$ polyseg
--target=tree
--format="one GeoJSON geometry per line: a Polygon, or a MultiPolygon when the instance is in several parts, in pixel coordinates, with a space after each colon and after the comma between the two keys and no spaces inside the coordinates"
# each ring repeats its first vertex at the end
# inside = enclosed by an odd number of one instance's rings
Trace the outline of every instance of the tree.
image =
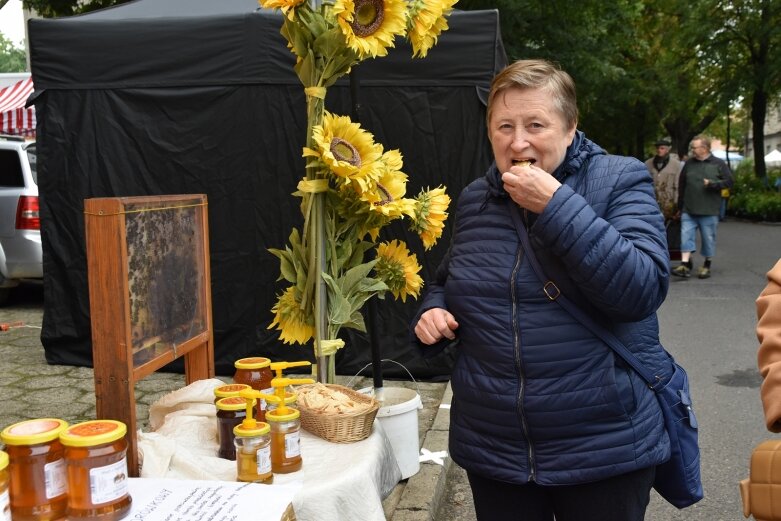
{"type": "Polygon", "coordinates": [[[27,68],[27,63],[25,50],[16,46],[0,32],[0,72],[6,73],[11,72],[24,72],[27,68]]]}
{"type": "Polygon", "coordinates": [[[754,155],[755,172],[757,177],[766,179],[767,173],[764,157],[764,126],[767,114],[768,103],[781,91],[781,3],[777,0],[714,0],[714,9],[718,10],[720,16],[713,22],[720,25],[721,29],[716,32],[712,42],[714,50],[728,70],[742,72],[735,77],[742,92],[749,101],[754,155]]]}
{"type": "Polygon", "coordinates": [[[88,12],[107,7],[124,3],[131,0],[23,0],[23,4],[24,8],[34,10],[39,16],[46,17],[57,17],[68,16],[88,12]]]}

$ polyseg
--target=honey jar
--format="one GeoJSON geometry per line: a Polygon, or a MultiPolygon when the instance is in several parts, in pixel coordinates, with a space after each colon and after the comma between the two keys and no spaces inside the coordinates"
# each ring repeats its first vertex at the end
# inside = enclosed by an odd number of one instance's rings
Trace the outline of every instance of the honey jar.
{"type": "Polygon", "coordinates": [[[253,427],[247,427],[238,424],[233,431],[237,465],[237,481],[269,484],[273,483],[269,433],[270,429],[269,423],[259,422],[253,427]]]}
{"type": "Polygon", "coordinates": [[[50,521],[64,518],[67,505],[67,488],[66,467],[63,455],[64,450],[59,440],[60,434],[69,424],[61,419],[46,418],[25,421],[11,425],[0,433],[0,439],[5,443],[8,456],[9,492],[10,508],[14,521],[50,521]]]}
{"type": "Polygon", "coordinates": [[[0,520],[5,521],[11,521],[9,485],[9,477],[8,468],[9,458],[7,453],[3,451],[0,451],[0,520]]]}
{"type": "Polygon", "coordinates": [[[241,390],[250,388],[250,386],[246,384],[237,384],[228,384],[219,386],[214,389],[214,393],[215,397],[214,401],[215,405],[220,398],[239,396],[241,390]]]}
{"type": "Polygon", "coordinates": [[[272,472],[281,474],[294,472],[300,470],[302,466],[302,460],[300,446],[300,413],[297,409],[286,407],[267,412],[266,419],[270,426],[272,472]]]}
{"type": "MultiPolygon", "coordinates": [[[[224,459],[232,460],[236,460],[236,455],[234,443],[234,428],[242,422],[246,417],[246,411],[247,403],[245,399],[237,396],[222,398],[217,401],[218,436],[219,446],[217,456],[224,459]]],[[[252,408],[256,408],[256,400],[252,398],[252,408]]]]}
{"type": "Polygon", "coordinates": [[[128,446],[125,436],[127,429],[123,422],[112,420],[93,420],[74,425],[64,430],[60,435],[60,441],[65,446],[64,454],[67,472],[68,488],[67,515],[70,520],[111,521],[122,519],[129,513],[132,501],[128,488],[128,471],[126,455],[128,446]]]}
{"type": "MultiPolygon", "coordinates": [[[[270,359],[263,357],[250,357],[237,360],[234,364],[236,371],[233,377],[234,383],[248,385],[253,389],[270,395],[273,391],[271,384],[274,375],[271,369],[271,363],[270,359]]],[[[257,405],[257,412],[256,417],[258,421],[265,421],[265,416],[266,404],[265,400],[260,400],[257,405]]]]}

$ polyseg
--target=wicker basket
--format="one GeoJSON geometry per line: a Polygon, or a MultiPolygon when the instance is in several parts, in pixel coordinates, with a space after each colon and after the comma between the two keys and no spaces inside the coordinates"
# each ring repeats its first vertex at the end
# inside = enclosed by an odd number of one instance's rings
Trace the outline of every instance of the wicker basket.
{"type": "Polygon", "coordinates": [[[341,392],[357,402],[370,403],[372,408],[359,413],[325,414],[308,409],[298,402],[296,406],[300,411],[301,426],[309,432],[328,441],[335,443],[350,443],[360,441],[368,437],[371,433],[373,423],[380,405],[378,401],[372,397],[358,392],[344,386],[333,384],[325,384],[328,388],[341,392]]]}

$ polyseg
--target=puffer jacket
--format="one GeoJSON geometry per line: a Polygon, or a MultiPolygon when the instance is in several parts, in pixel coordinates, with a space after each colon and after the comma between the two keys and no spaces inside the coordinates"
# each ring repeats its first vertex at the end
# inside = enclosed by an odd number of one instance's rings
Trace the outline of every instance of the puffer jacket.
{"type": "MultiPolygon", "coordinates": [[[[657,399],[651,390],[609,347],[547,297],[523,252],[510,211],[522,211],[507,195],[495,165],[484,176],[467,186],[458,199],[452,244],[417,313],[439,306],[450,311],[458,322],[458,357],[451,379],[454,396],[451,410],[450,453],[464,469],[493,479],[519,484],[531,481],[544,485],[575,484],[603,479],[659,464],[669,459],[670,447],[657,399]]],[[[537,255],[547,275],[569,297],[610,330],[660,378],[668,380],[672,372],[671,359],[659,342],[656,312],[668,290],[669,265],[664,226],[645,164],[635,159],[611,156],[578,131],[554,177],[563,183],[541,214],[524,216],[537,255]]]]}

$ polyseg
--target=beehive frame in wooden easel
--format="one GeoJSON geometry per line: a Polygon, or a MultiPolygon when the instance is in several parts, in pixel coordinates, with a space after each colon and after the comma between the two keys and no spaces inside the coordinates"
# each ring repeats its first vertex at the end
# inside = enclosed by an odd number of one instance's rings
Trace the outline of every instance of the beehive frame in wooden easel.
{"type": "Polygon", "coordinates": [[[138,464],[134,383],[180,357],[184,357],[187,384],[214,376],[214,361],[209,264],[207,202],[205,194],[175,195],[86,199],[84,205],[97,418],[122,420],[128,427],[128,467],[131,475],[138,476],[138,464]]]}

